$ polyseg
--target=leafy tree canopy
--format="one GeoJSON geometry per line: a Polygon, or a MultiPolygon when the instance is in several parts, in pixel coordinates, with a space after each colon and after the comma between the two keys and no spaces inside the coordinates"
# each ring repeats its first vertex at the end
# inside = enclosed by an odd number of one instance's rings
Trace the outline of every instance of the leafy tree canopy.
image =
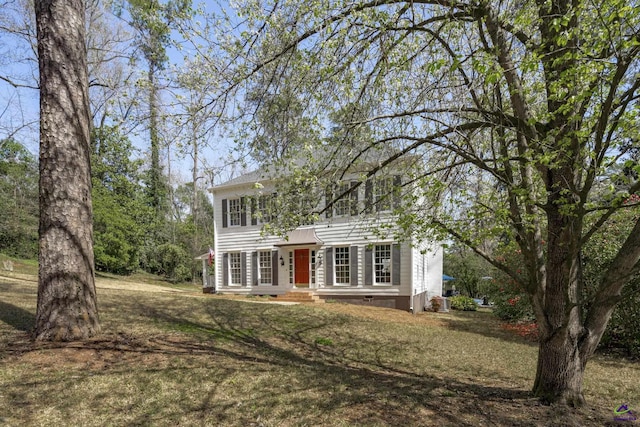
{"type": "Polygon", "coordinates": [[[540,333],[540,354],[534,392],[544,400],[582,404],[582,377],[587,360],[592,355],[626,283],[640,268],[640,221],[636,222],[606,270],[592,304],[583,312],[581,249],[619,209],[638,210],[639,203],[624,204],[640,187],[637,177],[640,167],[631,157],[639,147],[640,114],[640,6],[620,0],[534,2],[530,1],[347,1],[311,2],[250,0],[237,3],[244,31],[227,45],[229,58],[233,59],[234,90],[241,95],[250,87],[247,107],[243,111],[248,123],[273,116],[261,113],[261,105],[274,106],[273,99],[288,99],[295,93],[297,124],[306,126],[304,134],[318,136],[287,145],[292,157],[311,157],[300,170],[308,182],[323,176],[335,181],[335,174],[319,174],[329,158],[333,168],[361,168],[365,179],[403,156],[422,159],[421,168],[409,170],[410,179],[405,184],[406,207],[399,213],[403,232],[422,237],[435,231],[458,239],[521,285],[531,298],[540,333]],[[496,248],[516,243],[524,268],[520,272],[494,255],[496,248]],[[366,129],[367,138],[329,138],[334,122],[347,129],[366,129]],[[337,121],[332,116],[340,111],[358,111],[337,121]]]}

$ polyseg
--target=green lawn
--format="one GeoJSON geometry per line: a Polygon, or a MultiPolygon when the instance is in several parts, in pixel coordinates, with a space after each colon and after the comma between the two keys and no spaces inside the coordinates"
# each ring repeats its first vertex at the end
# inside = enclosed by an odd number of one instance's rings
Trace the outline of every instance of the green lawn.
{"type": "Polygon", "coordinates": [[[175,294],[108,289],[98,289],[103,335],[87,343],[33,344],[27,338],[35,312],[37,283],[0,277],[0,426],[114,426],[149,425],[172,426],[463,426],[496,425],[502,426],[615,425],[612,409],[625,402],[640,413],[640,366],[622,360],[598,358],[589,364],[585,386],[590,408],[578,410],[540,406],[529,394],[535,372],[536,346],[504,330],[489,312],[423,313],[415,316],[397,311],[330,304],[289,306],[254,303],[192,293],[175,294]]]}

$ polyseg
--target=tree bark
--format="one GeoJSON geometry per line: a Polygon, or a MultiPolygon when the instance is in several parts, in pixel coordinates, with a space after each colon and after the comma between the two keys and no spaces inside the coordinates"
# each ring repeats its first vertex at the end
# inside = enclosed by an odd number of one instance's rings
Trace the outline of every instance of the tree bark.
{"type": "Polygon", "coordinates": [[[69,341],[85,339],[100,332],[95,285],[93,245],[90,158],[90,110],[88,96],[87,54],[85,44],[85,6],[83,0],[35,0],[40,81],[40,198],[39,253],[39,276],[38,297],[34,337],[38,340],[69,341]]]}
{"type": "Polygon", "coordinates": [[[536,376],[532,392],[545,403],[562,404],[578,407],[585,404],[583,393],[583,378],[586,360],[578,350],[579,346],[580,335],[574,332],[581,330],[581,325],[577,316],[572,316],[566,328],[556,330],[552,336],[541,339],[539,343],[539,347],[536,376]]]}
{"type": "Polygon", "coordinates": [[[158,116],[156,76],[156,72],[157,68],[155,64],[150,62],[149,67],[149,124],[150,140],[151,162],[150,170],[151,190],[151,204],[155,211],[157,220],[163,216],[164,212],[163,208],[165,195],[162,186],[161,178],[162,174],[160,163],[160,147],[158,131],[158,116]]]}

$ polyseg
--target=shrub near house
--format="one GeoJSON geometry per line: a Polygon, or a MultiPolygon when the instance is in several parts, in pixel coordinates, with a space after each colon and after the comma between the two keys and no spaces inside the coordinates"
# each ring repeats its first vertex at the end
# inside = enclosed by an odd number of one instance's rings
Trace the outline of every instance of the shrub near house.
{"type": "Polygon", "coordinates": [[[451,304],[451,308],[456,310],[471,311],[477,311],[478,305],[473,298],[467,296],[461,295],[455,295],[457,296],[450,297],[449,300],[451,304]]]}

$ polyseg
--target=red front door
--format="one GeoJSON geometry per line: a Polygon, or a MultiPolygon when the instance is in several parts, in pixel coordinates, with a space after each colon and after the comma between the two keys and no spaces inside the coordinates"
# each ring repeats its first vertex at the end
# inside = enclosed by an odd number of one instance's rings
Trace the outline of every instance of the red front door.
{"type": "Polygon", "coordinates": [[[294,267],[295,283],[296,287],[309,287],[309,249],[296,249],[294,252],[294,267]]]}

